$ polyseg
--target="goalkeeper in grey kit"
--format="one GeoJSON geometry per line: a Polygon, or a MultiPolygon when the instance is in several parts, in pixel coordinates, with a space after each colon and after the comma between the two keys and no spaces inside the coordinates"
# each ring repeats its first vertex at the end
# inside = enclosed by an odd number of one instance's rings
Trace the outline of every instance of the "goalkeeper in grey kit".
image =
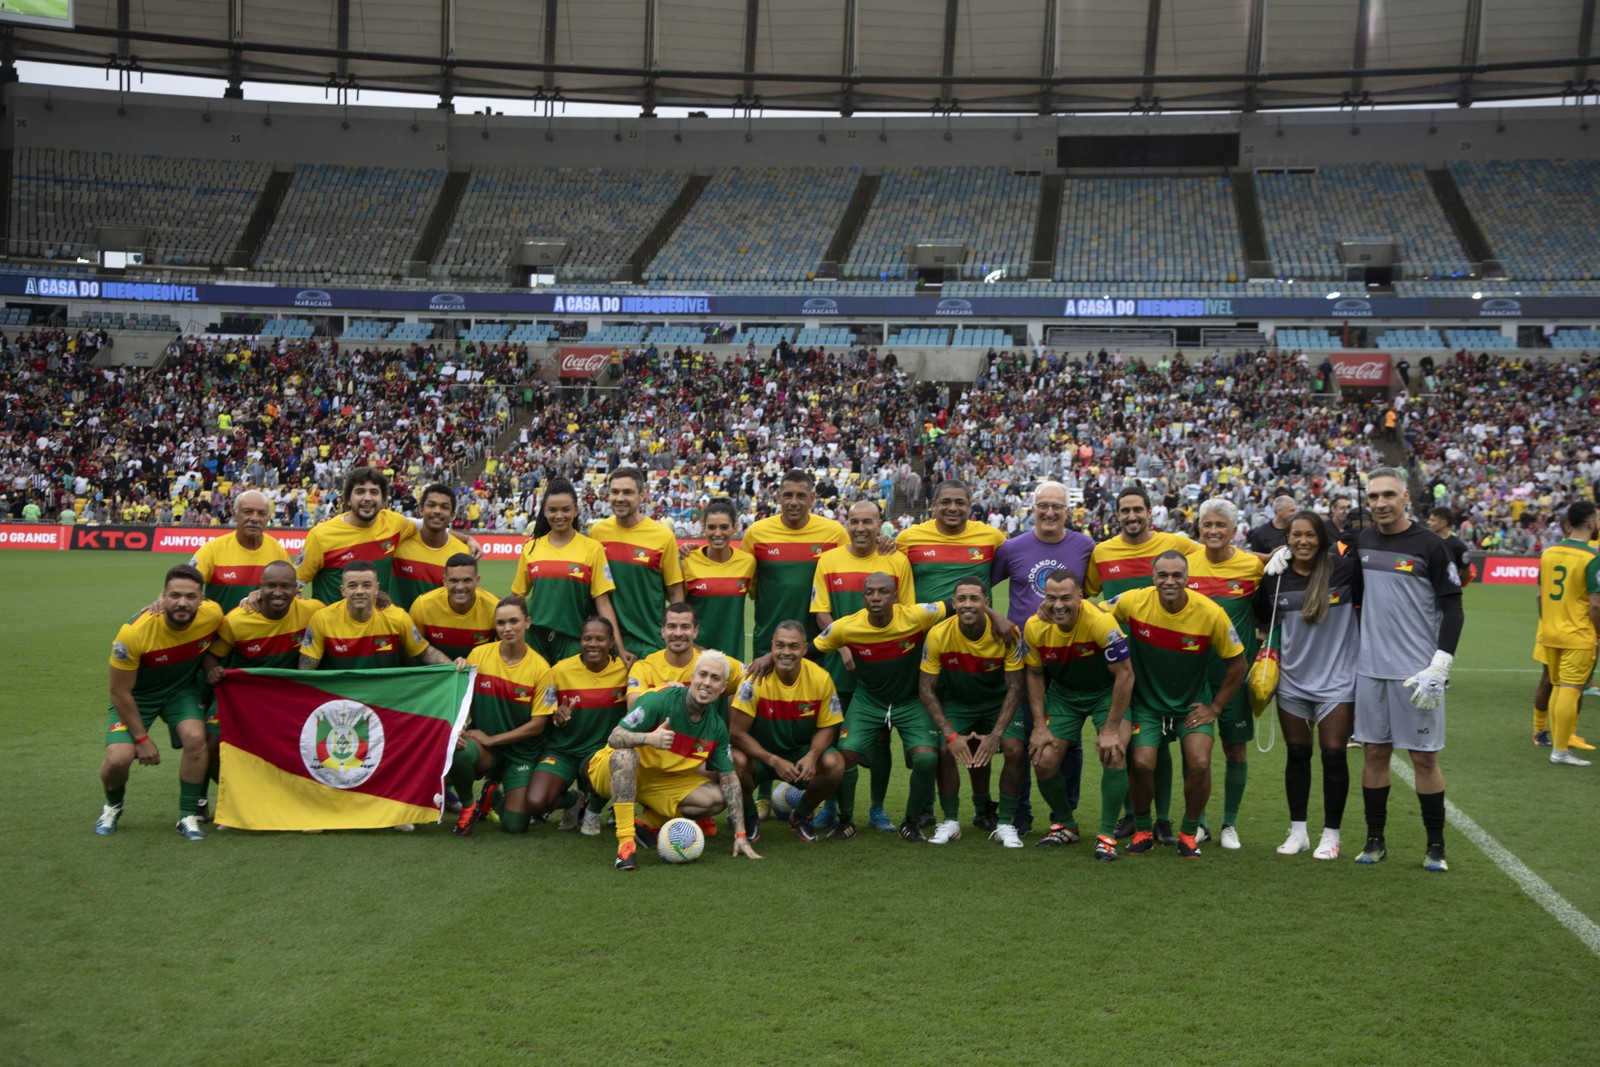
{"type": "Polygon", "coordinates": [[[1410,755],[1426,838],[1425,870],[1447,871],[1443,834],[1445,819],[1444,782],[1438,756],[1445,746],[1445,690],[1463,623],[1460,574],[1444,542],[1407,516],[1410,498],[1403,472],[1380,466],[1368,476],[1367,499],[1376,525],[1361,529],[1352,549],[1362,570],[1364,593],[1360,624],[1361,655],[1357,674],[1354,737],[1364,748],[1362,781],[1368,840],[1356,862],[1375,865],[1386,857],[1385,833],[1392,752],[1398,748],[1410,755]]]}

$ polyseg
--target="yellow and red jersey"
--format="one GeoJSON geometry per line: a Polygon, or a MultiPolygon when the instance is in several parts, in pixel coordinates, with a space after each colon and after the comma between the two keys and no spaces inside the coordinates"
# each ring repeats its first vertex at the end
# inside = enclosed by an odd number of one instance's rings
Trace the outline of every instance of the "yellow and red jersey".
{"type": "Polygon", "coordinates": [[[458,613],[450,603],[447,589],[437,588],[417,598],[409,613],[425,640],[450,658],[463,657],[479,646],[497,640],[494,625],[494,617],[498,601],[494,595],[481,588],[476,590],[472,605],[466,613],[458,613]]]}

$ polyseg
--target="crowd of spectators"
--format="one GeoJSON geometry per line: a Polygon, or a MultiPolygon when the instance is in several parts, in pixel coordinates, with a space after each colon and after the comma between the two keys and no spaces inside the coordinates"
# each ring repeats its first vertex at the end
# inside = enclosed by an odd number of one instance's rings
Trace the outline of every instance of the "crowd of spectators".
{"type": "Polygon", "coordinates": [[[1574,362],[1521,355],[1470,354],[1463,350],[1431,371],[1432,388],[1416,397],[1400,398],[1408,450],[1417,474],[1412,494],[1458,515],[1459,535],[1472,546],[1513,554],[1539,551],[1562,536],[1558,514],[1573,499],[1593,499],[1594,486],[1600,482],[1600,443],[1594,435],[1600,410],[1600,365],[1585,352],[1574,362]]]}
{"type": "Polygon", "coordinates": [[[1116,352],[990,351],[974,383],[912,381],[890,351],[752,347],[725,361],[687,347],[620,350],[596,380],[574,385],[544,379],[524,346],[453,344],[345,351],[327,343],[189,336],[158,370],[91,367],[101,336],[35,329],[4,337],[0,349],[0,517],[33,521],[227,524],[232,498],[246,487],[266,491],[282,524],[306,526],[335,512],[334,488],[350,465],[371,463],[391,473],[397,499],[436,479],[463,485],[458,527],[523,532],[534,523],[541,490],[556,475],[578,484],[585,522],[606,516],[604,474],[622,464],[648,471],[654,512],[686,536],[698,536],[700,510],[713,496],[731,496],[747,523],[771,511],[771,489],[791,466],[816,471],[822,510],[841,516],[857,498],[877,499],[902,526],[925,517],[926,494],[941,478],[959,477],[974,487],[975,514],[1011,534],[1028,529],[1031,488],[1047,477],[1067,484],[1075,526],[1097,538],[1115,533],[1115,494],[1130,480],[1151,492],[1156,528],[1186,529],[1203,499],[1224,496],[1240,507],[1240,534],[1269,520],[1277,496],[1324,508],[1341,495],[1359,503],[1358,473],[1405,451],[1416,506],[1450,508],[1470,545],[1511,553],[1536,551],[1561,535],[1554,516],[1574,497],[1590,498],[1600,475],[1600,447],[1593,443],[1600,363],[1465,353],[1404,367],[1397,395],[1333,398],[1314,384],[1326,371],[1290,349],[1184,352],[1141,363],[1116,352]]]}
{"type": "Polygon", "coordinates": [[[479,459],[508,424],[517,387],[538,371],[524,349],[458,350],[451,346],[345,351],[327,343],[215,337],[177,338],[159,368],[94,367],[95,336],[34,328],[0,338],[0,517],[67,521],[210,525],[231,523],[231,500],[245,488],[260,488],[274,502],[276,523],[303,526],[329,516],[336,505],[334,489],[350,466],[369,463],[390,472],[399,496],[424,483],[447,479],[479,459]]]}

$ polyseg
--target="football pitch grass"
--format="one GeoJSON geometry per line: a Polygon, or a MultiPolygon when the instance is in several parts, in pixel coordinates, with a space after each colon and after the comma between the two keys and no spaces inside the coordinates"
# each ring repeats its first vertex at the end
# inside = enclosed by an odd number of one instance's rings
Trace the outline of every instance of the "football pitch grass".
{"type": "MultiPolygon", "coordinates": [[[[1600,957],[1452,825],[1446,876],[1421,870],[1423,836],[1414,795],[1397,777],[1390,810],[1388,862],[1370,869],[1352,863],[1364,835],[1356,751],[1343,857],[1332,864],[1274,854],[1287,826],[1282,745],[1253,755],[1235,854],[1209,844],[1198,862],[1179,861],[1174,848],[1096,865],[1087,846],[1007,851],[972,829],[948,847],[913,847],[868,828],[850,842],[801,846],[780,822],[766,822],[760,863],[731,859],[725,830],[697,864],[672,868],[645,854],[632,876],[611,870],[612,842],[536,827],[519,839],[485,826],[466,841],[437,826],[411,833],[219,834],[188,844],[175,835],[176,752],[154,769],[134,768],[120,833],[96,837],[108,648],[118,624],[158,592],[162,570],[182,557],[0,552],[5,667],[0,719],[19,772],[4,777],[7,994],[0,1008],[0,1061],[10,1064],[284,1064],[794,1062],[956,1063],[1115,1062],[1128,1064],[1595,1063],[1600,957]]],[[[1600,835],[1593,821],[1600,769],[1552,767],[1530,743],[1532,592],[1524,588],[1473,587],[1449,702],[1447,797],[1583,916],[1600,920],[1600,835]]],[[[1098,767],[1090,757],[1079,821],[1092,830],[1098,816],[1098,767]]],[[[488,564],[485,586],[508,586],[510,564],[488,564]]],[[[1310,830],[1320,831],[1320,766],[1315,764],[1310,830]]],[[[907,772],[897,764],[889,810],[902,806],[907,772]]],[[[1221,762],[1219,751],[1210,821],[1220,822],[1221,762]]],[[[1600,738],[1600,707],[1586,730],[1600,738]]]]}

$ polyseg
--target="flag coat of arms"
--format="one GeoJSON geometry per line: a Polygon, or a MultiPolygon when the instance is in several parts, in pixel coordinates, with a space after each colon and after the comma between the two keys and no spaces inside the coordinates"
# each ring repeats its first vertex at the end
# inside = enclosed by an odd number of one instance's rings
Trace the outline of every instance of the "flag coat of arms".
{"type": "Polygon", "coordinates": [[[459,672],[451,665],[373,670],[309,671],[266,669],[230,670],[216,690],[221,731],[217,821],[233,828],[255,830],[364,829],[437,821],[442,817],[445,775],[470,707],[476,668],[459,672]]]}

